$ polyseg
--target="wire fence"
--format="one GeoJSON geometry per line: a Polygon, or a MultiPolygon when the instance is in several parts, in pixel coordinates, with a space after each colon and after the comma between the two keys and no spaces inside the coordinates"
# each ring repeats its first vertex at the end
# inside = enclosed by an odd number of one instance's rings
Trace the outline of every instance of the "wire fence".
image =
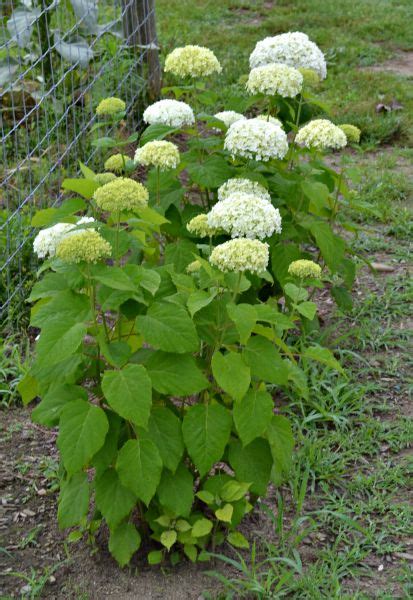
{"type": "Polygon", "coordinates": [[[33,229],[30,224],[32,215],[37,209],[54,206],[61,200],[60,183],[65,176],[72,176],[78,169],[79,159],[92,166],[96,163],[99,151],[91,146],[90,128],[95,119],[94,110],[101,97],[118,96],[126,101],[129,133],[139,126],[142,107],[148,94],[154,96],[158,93],[160,79],[155,22],[154,0],[20,0],[0,0],[0,112],[2,160],[0,166],[0,312],[3,316],[16,308],[27,293],[33,279],[34,261],[32,250],[33,229]]]}

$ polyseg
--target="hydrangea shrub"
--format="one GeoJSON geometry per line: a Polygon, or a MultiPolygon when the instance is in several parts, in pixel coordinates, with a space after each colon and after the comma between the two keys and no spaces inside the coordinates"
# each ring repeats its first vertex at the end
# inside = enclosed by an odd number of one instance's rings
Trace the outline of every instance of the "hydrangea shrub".
{"type": "MultiPolygon", "coordinates": [[[[249,93],[213,116],[206,111],[218,95],[204,85],[194,86],[193,79],[220,75],[221,65],[210,50],[194,46],[177,49],[166,59],[166,70],[182,82],[167,89],[178,98],[161,100],[145,110],[144,119],[150,125],[140,134],[97,137],[94,143],[105,153],[107,173],[96,173],[81,163],[83,178],[64,180],[63,188],[77,196],[66,199],[59,207],[36,213],[32,224],[41,228],[33,247],[43,262],[29,300],[32,304],[31,326],[40,329],[33,366],[19,387],[25,402],[41,398],[32,413],[33,421],[57,429],[62,474],[58,510],[59,526],[71,529],[69,540],[92,539],[101,528],[107,528],[109,551],[123,567],[142,546],[151,565],[169,559],[174,565],[183,555],[192,561],[208,559],[208,550],[226,542],[243,549],[250,544],[239,529],[242,521],[268,489],[288,476],[294,444],[293,431],[274,395],[308,397],[307,370],[315,363],[342,370],[331,351],[312,342],[311,331],[317,327],[317,307],[312,298],[314,290],[328,284],[337,303],[348,304],[355,266],[347,254],[346,242],[334,231],[346,190],[342,177],[323,163],[323,151],[345,145],[346,131],[325,120],[302,125],[302,107],[312,101],[304,79],[295,68],[314,69],[315,78],[326,76],[322,53],[303,33],[264,39],[251,56],[251,66],[259,70],[248,82],[249,93]],[[123,152],[138,140],[134,160],[123,152]],[[137,182],[136,167],[146,166],[146,177],[137,182]],[[279,119],[287,105],[291,117],[286,122],[279,119]],[[204,102],[205,106],[195,117],[189,102],[198,107],[204,102]],[[289,67],[261,68],[271,62],[289,67]]],[[[105,119],[93,129],[115,125],[126,115],[123,100],[111,98],[101,102],[96,112],[105,119]]]]}

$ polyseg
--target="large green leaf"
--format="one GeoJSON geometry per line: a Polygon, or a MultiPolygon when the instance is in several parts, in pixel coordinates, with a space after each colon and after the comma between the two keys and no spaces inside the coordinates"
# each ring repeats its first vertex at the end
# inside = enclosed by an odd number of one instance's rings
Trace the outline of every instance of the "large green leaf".
{"type": "Polygon", "coordinates": [[[234,471],[238,481],[252,484],[250,488],[251,492],[260,496],[265,496],[270,478],[273,461],[269,445],[267,441],[261,438],[257,438],[248,445],[243,447],[240,441],[235,441],[230,444],[229,451],[229,462],[234,471]]]}
{"type": "Polygon", "coordinates": [[[61,454],[63,463],[65,468],[70,475],[80,470],[88,464],[95,453],[103,446],[108,428],[108,421],[104,411],[100,408],[82,400],[75,400],[71,402],[62,410],[60,418],[60,427],[57,444],[61,454]]]}
{"type": "Polygon", "coordinates": [[[346,244],[345,241],[335,234],[329,224],[325,222],[314,222],[310,229],[312,234],[314,237],[324,259],[329,268],[334,272],[339,271],[344,256],[346,244]]]}
{"type": "Polygon", "coordinates": [[[173,264],[177,272],[184,272],[189,263],[194,260],[194,256],[198,253],[197,247],[194,243],[187,239],[183,239],[176,242],[167,244],[165,251],[165,265],[173,264]]]}
{"type": "Polygon", "coordinates": [[[65,290],[52,297],[50,301],[40,306],[39,309],[32,313],[31,322],[33,326],[47,329],[55,327],[55,323],[59,321],[63,322],[67,325],[70,323],[75,324],[79,322],[86,322],[91,318],[90,305],[90,301],[88,296],[84,294],[77,294],[70,290],[65,290]]]}
{"type": "Polygon", "coordinates": [[[152,124],[147,127],[142,134],[140,141],[140,145],[143,145],[153,140],[160,140],[178,131],[178,128],[166,125],[160,124],[152,124]]]}
{"type": "Polygon", "coordinates": [[[165,407],[157,407],[152,410],[148,425],[148,437],[150,437],[157,447],[163,463],[170,471],[175,471],[180,461],[184,451],[184,446],[182,432],[181,420],[169,409],[165,407]]]}
{"type": "Polygon", "coordinates": [[[282,285],[285,283],[286,279],[290,277],[288,273],[288,267],[292,261],[302,258],[302,253],[298,245],[294,244],[286,244],[277,241],[276,243],[271,244],[271,268],[272,272],[276,278],[282,285]]]}
{"type": "Polygon", "coordinates": [[[122,485],[117,472],[113,469],[108,469],[103,475],[96,480],[95,485],[95,492],[96,504],[111,529],[115,528],[130,512],[136,503],[136,497],[131,490],[122,485]]]}
{"type": "Polygon", "coordinates": [[[235,403],[233,411],[234,421],[239,435],[244,445],[249,444],[252,440],[265,432],[272,418],[274,404],[271,396],[267,391],[250,390],[240,402],[235,403]]]}
{"type": "Polygon", "coordinates": [[[89,486],[87,474],[82,471],[74,474],[70,479],[62,483],[59,496],[58,513],[58,520],[60,528],[67,528],[79,525],[83,518],[87,516],[89,505],[89,486]]]}
{"type": "Polygon", "coordinates": [[[230,436],[232,424],[232,419],[230,413],[222,406],[218,404],[199,404],[191,407],[185,416],[183,422],[183,431],[184,439],[188,452],[200,473],[201,477],[205,475],[211,468],[213,464],[221,459],[230,436]]]}
{"type": "Polygon", "coordinates": [[[140,535],[133,524],[129,523],[122,523],[113,531],[111,531],[109,541],[109,550],[121,567],[122,567],[129,563],[134,553],[139,549],[141,541],[140,535]]]}
{"type": "Polygon", "coordinates": [[[254,306],[247,304],[241,304],[237,305],[233,304],[228,304],[227,307],[228,314],[232,321],[234,322],[240,336],[240,340],[241,344],[246,344],[257,321],[257,313],[254,306]]]}
{"type": "Polygon", "coordinates": [[[145,341],[155,348],[169,352],[183,353],[197,351],[199,344],[198,337],[193,323],[185,309],[179,305],[165,302],[155,302],[149,309],[146,315],[137,317],[137,324],[145,339],[145,341]]]}
{"type": "Polygon", "coordinates": [[[39,340],[37,344],[37,364],[40,366],[50,366],[60,362],[69,357],[76,352],[82,342],[87,330],[85,323],[79,322],[75,323],[63,321],[57,319],[53,321],[53,327],[49,326],[46,330],[41,332],[39,340]]]}
{"type": "Polygon", "coordinates": [[[218,351],[213,354],[211,364],[213,375],[219,386],[233,398],[238,401],[245,395],[249,387],[251,380],[250,369],[243,360],[241,355],[231,351],[224,355],[218,351]]]}
{"type": "Polygon", "coordinates": [[[152,401],[152,386],[150,378],[142,365],[129,364],[120,370],[105,371],[102,380],[102,390],[109,404],[119,415],[137,425],[146,428],[149,417],[152,401]]]}
{"type": "Polygon", "coordinates": [[[190,513],[194,498],[193,483],[193,477],[190,471],[181,463],[174,474],[164,469],[157,493],[160,502],[164,508],[170,511],[176,516],[188,517],[190,513]]]}
{"type": "Polygon", "coordinates": [[[251,375],[265,382],[281,385],[286,385],[288,378],[288,367],[283,361],[277,349],[271,341],[260,336],[253,336],[248,342],[243,352],[243,357],[246,363],[251,367],[251,375]]]}
{"type": "Polygon", "coordinates": [[[31,293],[27,301],[29,302],[33,302],[41,298],[49,297],[68,289],[68,283],[63,275],[56,273],[47,273],[44,277],[33,286],[31,293]]]}
{"type": "Polygon", "coordinates": [[[269,425],[266,433],[271,449],[274,464],[277,470],[285,474],[289,472],[292,462],[292,454],[294,446],[294,439],[290,422],[287,418],[281,415],[273,415],[272,419],[269,425]]]}
{"type": "Polygon", "coordinates": [[[160,393],[175,396],[187,396],[195,394],[208,387],[209,383],[207,379],[196,365],[194,358],[188,354],[175,354],[155,351],[144,364],[152,380],[153,387],[160,393]]]}
{"type": "Polygon", "coordinates": [[[71,179],[64,179],[62,183],[62,187],[64,190],[76,192],[86,199],[91,199],[95,191],[99,188],[99,184],[97,182],[90,179],[73,178],[71,179]]]}
{"type": "Polygon", "coordinates": [[[148,505],[155,493],[160,480],[162,469],[162,461],[158,450],[154,443],[147,439],[134,439],[126,442],[119,452],[116,466],[121,482],[128,488],[134,492],[136,496],[148,505]]]}
{"type": "Polygon", "coordinates": [[[190,164],[186,167],[193,182],[202,187],[209,188],[217,188],[227,181],[232,176],[233,172],[232,168],[231,168],[223,157],[215,155],[207,158],[204,162],[200,163],[198,162],[190,164]]]}
{"type": "Polygon", "coordinates": [[[51,387],[45,395],[40,403],[33,409],[31,416],[33,421],[45,426],[50,427],[57,425],[63,408],[71,401],[79,399],[87,400],[87,393],[82,387],[68,384],[58,384],[51,387]]]}

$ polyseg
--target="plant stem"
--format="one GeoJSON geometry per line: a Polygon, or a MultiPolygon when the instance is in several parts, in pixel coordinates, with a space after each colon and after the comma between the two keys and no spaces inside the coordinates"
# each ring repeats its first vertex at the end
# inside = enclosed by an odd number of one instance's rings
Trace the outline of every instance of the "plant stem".
{"type": "Polygon", "coordinates": [[[240,271],[238,274],[238,278],[235,290],[234,291],[232,298],[232,301],[235,302],[237,297],[239,293],[240,285],[242,276],[242,272],[240,271]]]}
{"type": "Polygon", "coordinates": [[[156,205],[159,206],[160,204],[160,168],[158,165],[156,173],[156,205]]]}

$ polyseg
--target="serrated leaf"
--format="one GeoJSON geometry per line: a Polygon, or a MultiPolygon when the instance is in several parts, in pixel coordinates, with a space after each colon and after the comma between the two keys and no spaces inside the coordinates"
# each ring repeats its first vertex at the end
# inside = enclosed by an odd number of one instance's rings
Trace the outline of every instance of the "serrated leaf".
{"type": "Polygon", "coordinates": [[[148,505],[155,493],[160,480],[162,469],[162,461],[158,451],[154,443],[147,439],[134,439],[126,442],[123,447],[119,450],[116,468],[120,479],[124,486],[125,486],[134,492],[136,496],[148,505]]]}
{"type": "Polygon", "coordinates": [[[196,365],[194,358],[188,354],[176,354],[157,351],[151,355],[145,364],[154,388],[160,393],[166,394],[170,396],[188,396],[199,392],[209,386],[209,382],[204,375],[196,365]]]}
{"type": "Polygon", "coordinates": [[[99,184],[95,181],[90,179],[74,178],[70,179],[64,179],[62,183],[62,189],[69,191],[75,192],[85,198],[89,200],[91,199],[95,191],[99,188],[99,184]]]}
{"type": "Polygon", "coordinates": [[[191,292],[189,296],[187,301],[187,305],[189,312],[192,317],[200,310],[209,304],[215,297],[217,293],[216,291],[212,292],[208,292],[201,290],[196,290],[191,292]]]}
{"type": "Polygon", "coordinates": [[[106,399],[114,411],[124,418],[139,426],[146,428],[148,422],[152,401],[152,386],[150,378],[147,373],[145,368],[141,365],[129,364],[122,369],[114,371],[105,371],[102,380],[102,389],[106,399]]]}
{"type": "Polygon", "coordinates": [[[250,485],[249,483],[241,483],[237,481],[232,479],[225,484],[222,488],[220,495],[223,500],[227,502],[235,502],[245,497],[250,485]]]}
{"type": "Polygon", "coordinates": [[[249,547],[249,543],[247,539],[241,533],[237,531],[233,531],[228,534],[227,539],[229,543],[233,546],[237,548],[244,549],[248,549],[249,547]]]}
{"type": "Polygon", "coordinates": [[[145,341],[155,348],[168,352],[184,353],[197,351],[199,344],[198,337],[193,323],[185,309],[179,305],[163,302],[154,302],[145,315],[137,317],[137,324],[144,337],[145,341]]]}
{"type": "Polygon", "coordinates": [[[272,417],[274,404],[271,395],[265,391],[249,390],[243,399],[235,404],[233,410],[233,415],[236,428],[244,446],[250,443],[254,438],[258,437],[265,432],[272,417]]]}
{"type": "Polygon", "coordinates": [[[74,400],[87,400],[87,394],[85,390],[79,386],[64,384],[56,385],[51,387],[44,396],[41,402],[36,406],[32,412],[31,417],[34,422],[49,427],[57,425],[63,408],[70,402],[74,400]]]}
{"type": "Polygon", "coordinates": [[[250,491],[259,496],[265,496],[270,478],[273,462],[270,447],[267,441],[261,438],[257,438],[248,445],[243,447],[240,441],[231,442],[229,449],[229,460],[230,464],[233,469],[238,480],[251,483],[250,491]]]}
{"type": "Polygon", "coordinates": [[[317,306],[315,303],[311,302],[307,301],[309,302],[303,302],[297,305],[296,308],[299,313],[311,321],[312,320],[313,320],[316,314],[317,310],[317,306]]]}
{"type": "Polygon", "coordinates": [[[211,364],[213,375],[219,386],[234,399],[239,401],[246,393],[249,387],[251,380],[250,370],[243,360],[240,354],[231,351],[224,355],[218,351],[213,354],[211,364]]]}
{"type": "Polygon", "coordinates": [[[40,366],[51,366],[64,360],[74,354],[80,346],[87,331],[87,326],[83,323],[74,323],[62,321],[60,319],[53,321],[53,327],[49,326],[46,330],[41,332],[40,338],[37,344],[37,364],[40,366]]]}
{"type": "Polygon", "coordinates": [[[26,373],[22,379],[18,382],[17,389],[22,399],[24,407],[37,397],[39,390],[37,381],[30,373],[26,373]]]}
{"type": "Polygon", "coordinates": [[[157,492],[158,497],[161,504],[165,509],[170,510],[176,516],[181,516],[185,517],[189,516],[194,499],[193,486],[193,477],[190,471],[181,463],[174,474],[164,469],[162,476],[157,492]]]}
{"type": "Polygon", "coordinates": [[[115,528],[130,512],[136,503],[136,497],[129,489],[122,485],[117,472],[113,469],[108,469],[102,476],[97,479],[95,483],[96,501],[97,506],[101,512],[108,524],[110,529],[115,528]]]}
{"type": "Polygon", "coordinates": [[[224,522],[231,523],[231,521],[233,513],[233,506],[228,503],[223,506],[223,507],[218,509],[215,511],[215,515],[217,519],[224,522]]]}
{"type": "Polygon", "coordinates": [[[272,342],[260,336],[253,336],[248,342],[243,351],[244,362],[250,366],[252,376],[257,378],[265,382],[274,384],[285,385],[288,379],[288,367],[283,361],[277,349],[272,342]]]}
{"type": "Polygon", "coordinates": [[[213,524],[210,520],[205,518],[201,518],[196,521],[195,522],[192,527],[191,535],[194,537],[202,537],[209,534],[212,530],[213,524]]]}
{"type": "Polygon", "coordinates": [[[302,354],[303,357],[319,362],[328,366],[342,373],[344,373],[343,369],[330,350],[317,345],[313,345],[305,349],[302,354]]]}
{"type": "Polygon", "coordinates": [[[205,490],[201,490],[196,493],[196,496],[209,506],[215,502],[215,498],[213,494],[205,490]]]}
{"type": "Polygon", "coordinates": [[[151,565],[155,565],[161,563],[163,559],[163,552],[161,551],[152,551],[148,553],[147,559],[149,564],[151,565]]]}
{"type": "Polygon", "coordinates": [[[140,535],[133,524],[129,523],[122,523],[113,531],[111,531],[109,541],[109,550],[121,567],[122,567],[129,563],[134,553],[139,549],[141,541],[140,535]]]}
{"type": "Polygon", "coordinates": [[[103,446],[107,432],[109,427],[107,417],[102,409],[87,402],[82,400],[75,400],[71,402],[62,410],[60,418],[60,429],[57,444],[59,448],[64,466],[69,474],[79,471],[88,464],[96,452],[103,446]]]}
{"type": "Polygon", "coordinates": [[[230,435],[232,424],[232,419],[230,414],[225,408],[218,404],[199,404],[191,407],[185,416],[183,422],[183,431],[184,439],[188,452],[199,471],[201,477],[205,475],[210,469],[214,463],[220,460],[223,454],[230,435]]]}
{"type": "Polygon", "coordinates": [[[164,465],[174,473],[180,461],[184,451],[184,445],[181,424],[181,420],[169,409],[165,407],[157,407],[153,409],[148,422],[148,435],[157,447],[164,465]]]}
{"type": "Polygon", "coordinates": [[[191,561],[192,562],[196,562],[198,552],[195,546],[196,545],[188,544],[184,544],[184,545],[183,549],[185,554],[191,561]]]}
{"type": "Polygon", "coordinates": [[[279,470],[285,474],[289,472],[292,462],[292,456],[294,445],[294,439],[290,421],[285,417],[281,415],[273,415],[273,416],[266,433],[268,441],[270,445],[272,455],[274,463],[279,470]]]}
{"type": "Polygon", "coordinates": [[[70,479],[62,483],[59,496],[58,513],[58,520],[60,528],[66,528],[75,526],[80,524],[83,518],[87,515],[89,507],[89,486],[87,474],[82,471],[74,474],[70,479]]]}
{"type": "Polygon", "coordinates": [[[160,542],[167,548],[168,552],[177,540],[177,535],[176,531],[173,530],[163,531],[160,537],[160,542]]]}
{"type": "Polygon", "coordinates": [[[198,162],[189,164],[187,167],[188,172],[193,182],[202,187],[209,188],[217,188],[227,181],[232,176],[233,170],[222,156],[212,155],[201,163],[198,162]]]}
{"type": "Polygon", "coordinates": [[[172,134],[179,130],[179,128],[169,126],[161,124],[152,124],[147,127],[142,134],[140,141],[140,146],[141,146],[153,140],[162,140],[167,136],[172,134]]]}
{"type": "Polygon", "coordinates": [[[228,314],[232,321],[234,322],[240,336],[240,340],[241,344],[246,344],[257,321],[257,313],[254,306],[247,304],[241,304],[237,305],[233,304],[228,304],[227,307],[228,314]]]}

